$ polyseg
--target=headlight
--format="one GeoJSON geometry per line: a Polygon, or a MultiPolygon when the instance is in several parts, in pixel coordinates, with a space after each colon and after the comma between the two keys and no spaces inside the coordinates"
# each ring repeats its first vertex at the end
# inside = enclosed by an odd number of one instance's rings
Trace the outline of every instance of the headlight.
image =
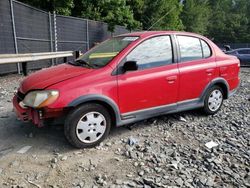
{"type": "Polygon", "coordinates": [[[40,91],[32,91],[27,94],[24,99],[23,102],[24,105],[27,106],[35,108],[41,108],[49,105],[56,101],[56,100],[59,96],[59,92],[55,90],[42,90],[40,91]]]}

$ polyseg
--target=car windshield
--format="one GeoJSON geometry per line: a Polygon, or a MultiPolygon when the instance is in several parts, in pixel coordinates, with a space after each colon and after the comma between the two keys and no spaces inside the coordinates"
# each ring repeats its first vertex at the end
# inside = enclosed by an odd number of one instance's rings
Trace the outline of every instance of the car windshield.
{"type": "Polygon", "coordinates": [[[78,58],[74,63],[75,64],[85,66],[92,68],[100,68],[105,66],[126,47],[132,42],[138,39],[140,37],[116,37],[109,39],[98,45],[78,58]]]}

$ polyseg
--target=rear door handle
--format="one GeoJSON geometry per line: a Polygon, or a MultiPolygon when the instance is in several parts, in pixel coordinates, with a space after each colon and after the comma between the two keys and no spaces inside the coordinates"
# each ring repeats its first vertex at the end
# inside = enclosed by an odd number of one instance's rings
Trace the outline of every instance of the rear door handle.
{"type": "Polygon", "coordinates": [[[167,83],[173,83],[177,80],[177,76],[170,76],[165,79],[169,82],[167,83]]]}
{"type": "Polygon", "coordinates": [[[206,72],[208,76],[209,74],[209,76],[213,74],[214,70],[215,69],[207,69],[206,72]]]}

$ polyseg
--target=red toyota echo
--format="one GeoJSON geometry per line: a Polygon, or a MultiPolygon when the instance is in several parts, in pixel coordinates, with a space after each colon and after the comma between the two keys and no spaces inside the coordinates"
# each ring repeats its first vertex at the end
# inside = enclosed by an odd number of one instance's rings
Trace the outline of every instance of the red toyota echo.
{"type": "Polygon", "coordinates": [[[24,79],[13,99],[14,109],[20,119],[24,121],[31,121],[40,128],[48,120],[60,118],[64,120],[64,130],[67,140],[73,145],[78,148],[93,147],[100,143],[109,133],[111,126],[120,126],[155,116],[198,108],[203,109],[206,114],[215,114],[221,107],[224,99],[228,99],[236,90],[239,84],[239,78],[240,62],[236,57],[224,54],[215,44],[205,37],[192,33],[169,31],[152,31],[125,34],[109,39],[100,44],[73,61],[36,72],[24,79]]]}

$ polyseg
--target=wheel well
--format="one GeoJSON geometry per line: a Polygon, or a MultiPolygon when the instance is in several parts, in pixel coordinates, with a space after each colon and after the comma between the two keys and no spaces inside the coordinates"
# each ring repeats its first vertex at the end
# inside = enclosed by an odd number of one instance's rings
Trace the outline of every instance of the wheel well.
{"type": "Polygon", "coordinates": [[[98,100],[93,100],[89,101],[83,102],[77,105],[76,107],[78,107],[84,104],[91,103],[99,104],[103,106],[107,109],[110,114],[111,117],[112,127],[116,125],[116,115],[114,110],[110,105],[105,102],[98,100]]]}
{"type": "Polygon", "coordinates": [[[218,86],[222,89],[223,93],[223,97],[224,99],[228,99],[228,90],[227,86],[223,83],[216,83],[215,86],[218,86]]]}

